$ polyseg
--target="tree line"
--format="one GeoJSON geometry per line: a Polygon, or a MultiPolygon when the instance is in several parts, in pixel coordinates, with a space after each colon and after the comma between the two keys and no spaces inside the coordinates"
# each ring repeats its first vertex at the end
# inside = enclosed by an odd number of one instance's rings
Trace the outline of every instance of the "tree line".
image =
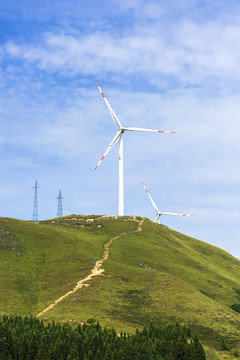
{"type": "Polygon", "coordinates": [[[176,360],[199,360],[206,359],[203,348],[197,336],[192,336],[189,328],[178,323],[159,326],[153,324],[140,330],[136,330],[135,334],[130,335],[125,333],[117,334],[114,328],[102,328],[99,323],[88,325],[86,324],[78,325],[74,328],[66,323],[61,324],[53,322],[46,325],[36,317],[6,316],[0,318],[0,359],[3,360],[176,360]]]}

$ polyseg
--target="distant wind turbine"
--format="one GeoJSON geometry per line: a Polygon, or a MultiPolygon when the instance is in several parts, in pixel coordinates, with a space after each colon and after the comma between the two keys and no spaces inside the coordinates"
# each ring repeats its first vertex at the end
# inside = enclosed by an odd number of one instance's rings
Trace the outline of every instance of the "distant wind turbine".
{"type": "Polygon", "coordinates": [[[183,214],[167,212],[160,212],[152,198],[149,193],[149,192],[146,187],[144,183],[142,181],[142,184],[144,187],[154,208],[156,212],[156,215],[154,221],[155,222],[160,224],[160,216],[163,215],[169,215],[186,216],[195,216],[191,214],[183,214]]]}
{"type": "Polygon", "coordinates": [[[104,154],[100,160],[95,168],[95,171],[112,148],[116,143],[119,139],[119,216],[124,216],[124,199],[123,166],[123,135],[125,131],[142,132],[146,132],[169,133],[174,133],[176,132],[159,130],[145,129],[133,127],[127,128],[123,127],[119,120],[102,91],[100,87],[97,82],[97,84],[98,88],[102,95],[108,108],[113,119],[117,125],[118,126],[118,130],[112,141],[104,154]]]}

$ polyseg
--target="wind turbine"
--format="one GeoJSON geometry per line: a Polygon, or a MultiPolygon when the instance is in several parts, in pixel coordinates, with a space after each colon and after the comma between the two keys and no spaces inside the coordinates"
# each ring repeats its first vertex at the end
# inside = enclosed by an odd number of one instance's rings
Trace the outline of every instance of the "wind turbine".
{"type": "Polygon", "coordinates": [[[149,192],[146,187],[144,183],[142,181],[142,184],[144,187],[154,208],[156,212],[156,215],[154,221],[155,222],[160,224],[160,216],[163,215],[169,215],[186,216],[195,216],[191,214],[183,214],[167,212],[160,212],[152,198],[149,193],[149,192]]]}
{"type": "Polygon", "coordinates": [[[125,131],[140,132],[146,132],[169,133],[174,133],[176,132],[159,130],[145,129],[133,127],[127,128],[122,125],[119,120],[102,91],[100,87],[97,82],[97,84],[98,88],[101,93],[108,108],[113,119],[117,125],[118,126],[118,130],[112,141],[102,157],[95,168],[95,171],[106,156],[116,143],[119,139],[119,216],[124,216],[124,196],[123,173],[123,135],[125,131]]]}

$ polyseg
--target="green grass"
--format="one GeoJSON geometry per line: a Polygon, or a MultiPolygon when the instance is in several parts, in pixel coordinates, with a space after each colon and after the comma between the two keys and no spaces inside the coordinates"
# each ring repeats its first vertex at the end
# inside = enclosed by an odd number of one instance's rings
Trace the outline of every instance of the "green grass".
{"type": "MultiPolygon", "coordinates": [[[[103,264],[104,274],[91,279],[89,287],[84,287],[67,298],[43,316],[58,321],[86,322],[91,317],[96,318],[104,326],[113,326],[119,331],[133,331],[136,327],[140,328],[153,321],[159,324],[178,320],[189,325],[193,332],[197,332],[205,347],[209,359],[235,359],[240,357],[240,315],[229,308],[232,304],[240,302],[240,261],[220,249],[167,228],[145,219],[142,231],[121,236],[112,243],[108,260],[103,264]],[[228,350],[220,352],[222,337],[225,338],[228,350]]],[[[91,217],[72,215],[72,216],[35,223],[5,218],[0,218],[0,314],[6,314],[35,315],[74,287],[78,281],[90,273],[97,259],[101,259],[105,243],[113,237],[123,232],[129,232],[137,229],[138,223],[131,218],[91,217]]]]}

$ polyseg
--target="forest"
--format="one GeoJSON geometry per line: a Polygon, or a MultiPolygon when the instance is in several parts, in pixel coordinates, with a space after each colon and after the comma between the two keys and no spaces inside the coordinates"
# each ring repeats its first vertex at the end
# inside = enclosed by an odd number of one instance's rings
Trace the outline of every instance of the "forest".
{"type": "Polygon", "coordinates": [[[153,324],[140,330],[136,329],[135,333],[130,335],[125,333],[117,334],[114,328],[102,328],[99,323],[78,325],[75,328],[66,323],[61,324],[53,322],[46,324],[35,317],[7,316],[0,317],[0,360],[7,360],[103,360],[176,360],[199,360],[206,359],[203,348],[197,336],[192,336],[189,328],[178,323],[159,326],[153,324]]]}

